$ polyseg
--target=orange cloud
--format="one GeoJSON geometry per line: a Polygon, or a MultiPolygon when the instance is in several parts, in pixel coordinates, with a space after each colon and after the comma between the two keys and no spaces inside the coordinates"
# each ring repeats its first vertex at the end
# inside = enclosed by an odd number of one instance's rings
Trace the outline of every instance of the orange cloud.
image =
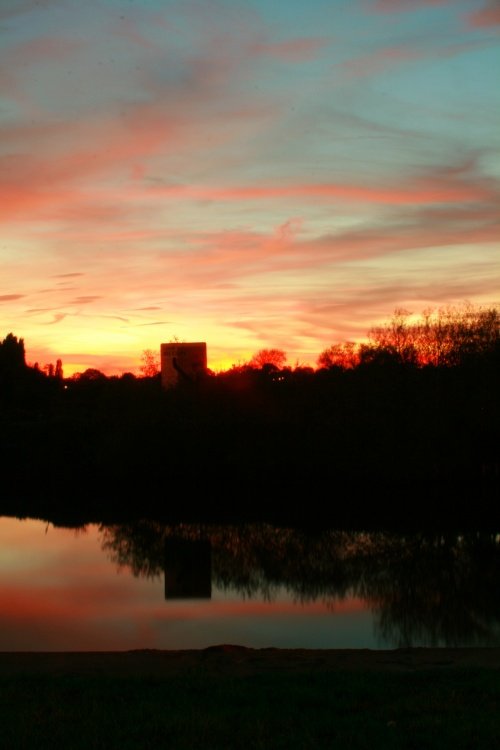
{"type": "Polygon", "coordinates": [[[84,273],[80,272],[71,272],[69,273],[54,274],[55,279],[56,278],[67,278],[80,277],[85,275],[84,273]]]}

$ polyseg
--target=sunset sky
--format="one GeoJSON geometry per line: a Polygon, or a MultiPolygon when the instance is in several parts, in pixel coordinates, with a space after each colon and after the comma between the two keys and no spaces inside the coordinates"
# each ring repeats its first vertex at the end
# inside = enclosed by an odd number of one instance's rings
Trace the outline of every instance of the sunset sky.
{"type": "Polygon", "coordinates": [[[94,366],[109,374],[139,369],[141,351],[172,339],[207,342],[209,365],[216,370],[248,359],[258,348],[285,348],[290,363],[314,363],[322,349],[338,341],[363,338],[371,325],[389,318],[397,306],[418,313],[427,308],[468,301],[485,305],[500,298],[499,208],[500,202],[500,3],[496,0],[307,0],[1,0],[0,7],[0,306],[0,338],[11,332],[25,339],[28,361],[50,362],[61,356],[66,374],[94,366]]]}

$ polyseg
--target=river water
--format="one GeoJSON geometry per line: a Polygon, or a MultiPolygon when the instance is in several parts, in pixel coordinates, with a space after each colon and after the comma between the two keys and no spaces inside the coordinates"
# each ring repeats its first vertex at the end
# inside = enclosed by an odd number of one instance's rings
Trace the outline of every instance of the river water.
{"type": "Polygon", "coordinates": [[[312,533],[263,525],[238,527],[178,525],[168,526],[151,522],[105,526],[90,525],[80,529],[59,528],[40,520],[0,518],[0,651],[107,650],[201,648],[226,643],[255,647],[311,648],[389,648],[405,646],[445,646],[500,645],[500,603],[498,573],[500,569],[500,534],[493,533],[407,536],[332,530],[312,533]]]}

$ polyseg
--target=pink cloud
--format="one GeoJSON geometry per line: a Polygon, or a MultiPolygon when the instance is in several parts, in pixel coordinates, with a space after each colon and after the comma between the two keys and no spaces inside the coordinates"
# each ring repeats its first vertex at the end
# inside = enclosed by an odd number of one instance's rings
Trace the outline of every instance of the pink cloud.
{"type": "Polygon", "coordinates": [[[265,200],[275,198],[290,198],[336,200],[363,203],[394,205],[404,205],[467,202],[474,202],[492,198],[492,186],[484,180],[468,181],[459,176],[437,171],[429,176],[389,187],[374,187],[362,185],[337,183],[314,184],[300,183],[280,185],[217,187],[177,186],[169,187],[155,187],[150,190],[167,197],[199,200],[226,201],[265,200]]]}
{"type": "Polygon", "coordinates": [[[447,246],[457,246],[477,243],[494,242],[497,231],[493,225],[467,227],[460,224],[443,227],[438,232],[435,225],[422,223],[410,223],[384,227],[380,229],[366,229],[350,231],[322,237],[314,242],[317,259],[344,260],[361,260],[385,256],[410,250],[447,246]]]}
{"type": "Polygon", "coordinates": [[[296,217],[289,219],[275,229],[275,237],[281,241],[287,242],[294,239],[300,232],[304,221],[299,217],[296,217]]]}
{"type": "MultiPolygon", "coordinates": [[[[233,118],[231,129],[215,127],[220,115],[214,114],[212,119],[201,123],[193,115],[205,100],[212,75],[219,76],[202,64],[197,72],[201,91],[197,85],[181,101],[178,96],[174,107],[168,92],[152,85],[149,100],[127,105],[120,114],[89,114],[74,122],[67,117],[54,118],[49,121],[36,120],[23,124],[6,124],[0,127],[0,139],[12,155],[3,158],[0,182],[0,214],[9,219],[45,215],[50,218],[66,217],[71,220],[106,221],[120,217],[125,209],[122,199],[129,188],[125,185],[120,195],[90,189],[90,181],[102,176],[111,177],[123,184],[124,172],[139,188],[146,179],[148,159],[159,156],[163,159],[171,155],[185,154],[206,148],[206,132],[209,127],[212,149],[228,140],[234,140],[242,129],[244,133],[254,119],[269,118],[269,108],[240,102],[230,112],[233,118]]],[[[224,113],[224,123],[229,113],[224,113]]]]}
{"type": "MultiPolygon", "coordinates": [[[[184,289],[211,289],[217,287],[222,311],[235,306],[240,310],[245,303],[244,288],[230,286],[236,282],[245,285],[247,278],[259,288],[259,275],[265,275],[273,289],[273,279],[279,279],[284,273],[301,272],[330,273],[334,265],[384,258],[409,251],[417,251],[448,246],[458,248],[463,245],[496,242],[498,235],[497,224],[498,210],[492,208],[488,215],[481,206],[477,213],[459,208],[453,213],[421,209],[416,211],[410,207],[405,214],[400,212],[386,218],[386,222],[305,239],[300,233],[289,234],[281,232],[287,223],[267,234],[250,231],[216,232],[185,239],[184,245],[189,248],[189,264],[185,263],[186,251],[172,252],[162,258],[154,273],[160,278],[167,278],[180,295],[184,289]],[[222,283],[226,285],[225,291],[220,289],[222,283]]],[[[248,312],[255,318],[255,296],[248,298],[248,312]]],[[[142,282],[146,287],[155,281],[144,278],[142,282]]],[[[295,316],[293,310],[289,311],[289,317],[295,316]]],[[[266,298],[266,310],[269,302],[266,298]]]]}
{"type": "MultiPolygon", "coordinates": [[[[426,7],[437,7],[452,4],[452,0],[375,0],[371,6],[371,10],[376,13],[393,13],[414,11],[426,7]]],[[[493,27],[500,24],[500,3],[496,0],[488,0],[483,7],[469,13],[465,16],[467,25],[474,28],[489,27],[493,27]]]]}
{"type": "Polygon", "coordinates": [[[0,211],[6,218],[21,215],[25,218],[31,212],[39,213],[47,210],[53,216],[61,214],[64,208],[83,213],[85,219],[112,218],[124,210],[119,202],[107,203],[106,199],[82,188],[83,181],[123,167],[123,163],[139,157],[146,157],[160,150],[168,138],[172,149],[186,138],[183,128],[172,122],[166,110],[153,104],[143,106],[124,115],[120,121],[99,118],[82,123],[62,121],[41,125],[34,125],[17,128],[10,126],[0,127],[0,136],[5,144],[11,144],[12,156],[2,158],[2,177],[0,181],[0,211]],[[19,153],[17,143],[23,143],[25,151],[19,153]],[[66,135],[71,132],[71,142],[67,144],[66,135]]]}
{"type": "Polygon", "coordinates": [[[325,37],[305,37],[279,42],[263,42],[250,45],[249,50],[252,55],[262,55],[271,57],[286,62],[296,63],[305,62],[313,59],[317,56],[318,52],[330,43],[329,39],[325,37]]]}
{"type": "Polygon", "coordinates": [[[410,11],[417,10],[422,7],[435,7],[449,4],[452,0],[375,0],[372,6],[372,11],[379,13],[388,13],[410,11]]]}
{"type": "Polygon", "coordinates": [[[47,61],[61,62],[71,57],[85,45],[81,39],[50,36],[45,36],[32,39],[21,43],[12,49],[5,48],[4,54],[8,59],[11,65],[16,63],[20,65],[29,66],[47,61]]]}
{"type": "Polygon", "coordinates": [[[79,39],[47,36],[28,40],[11,47],[5,46],[0,54],[1,67],[0,80],[7,89],[7,94],[17,89],[17,80],[18,74],[33,66],[37,66],[46,62],[62,62],[74,56],[85,44],[79,39]]]}
{"type": "Polygon", "coordinates": [[[495,26],[500,25],[500,2],[497,0],[489,0],[484,7],[471,13],[467,17],[467,22],[469,26],[478,28],[495,26]]]}
{"type": "Polygon", "coordinates": [[[138,29],[137,24],[124,16],[121,16],[119,23],[114,25],[112,32],[116,35],[124,38],[129,42],[150,51],[158,50],[161,49],[159,45],[155,43],[141,33],[138,29]]]}
{"type": "Polygon", "coordinates": [[[85,44],[80,40],[60,37],[41,37],[17,44],[13,47],[5,46],[0,53],[0,83],[4,96],[11,99],[26,113],[32,118],[39,118],[41,114],[40,107],[35,104],[23,88],[21,81],[23,76],[30,68],[52,62],[62,62],[74,56],[85,44]]]}
{"type": "Polygon", "coordinates": [[[356,79],[374,75],[405,62],[422,58],[425,53],[407,46],[393,46],[379,49],[361,56],[344,61],[340,66],[344,74],[349,78],[356,79]]]}

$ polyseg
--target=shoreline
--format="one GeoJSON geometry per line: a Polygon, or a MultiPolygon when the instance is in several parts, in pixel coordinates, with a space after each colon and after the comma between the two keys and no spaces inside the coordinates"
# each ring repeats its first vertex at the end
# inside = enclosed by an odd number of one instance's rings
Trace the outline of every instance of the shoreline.
{"type": "Polygon", "coordinates": [[[68,674],[89,677],[167,677],[200,671],[216,676],[247,676],[266,673],[286,673],[348,671],[391,672],[412,672],[428,670],[484,669],[500,671],[500,647],[441,648],[403,648],[391,650],[349,649],[292,649],[264,648],[258,649],[226,644],[207,648],[171,651],[155,650],[64,652],[0,652],[0,677],[31,675],[61,677],[68,674]]]}

